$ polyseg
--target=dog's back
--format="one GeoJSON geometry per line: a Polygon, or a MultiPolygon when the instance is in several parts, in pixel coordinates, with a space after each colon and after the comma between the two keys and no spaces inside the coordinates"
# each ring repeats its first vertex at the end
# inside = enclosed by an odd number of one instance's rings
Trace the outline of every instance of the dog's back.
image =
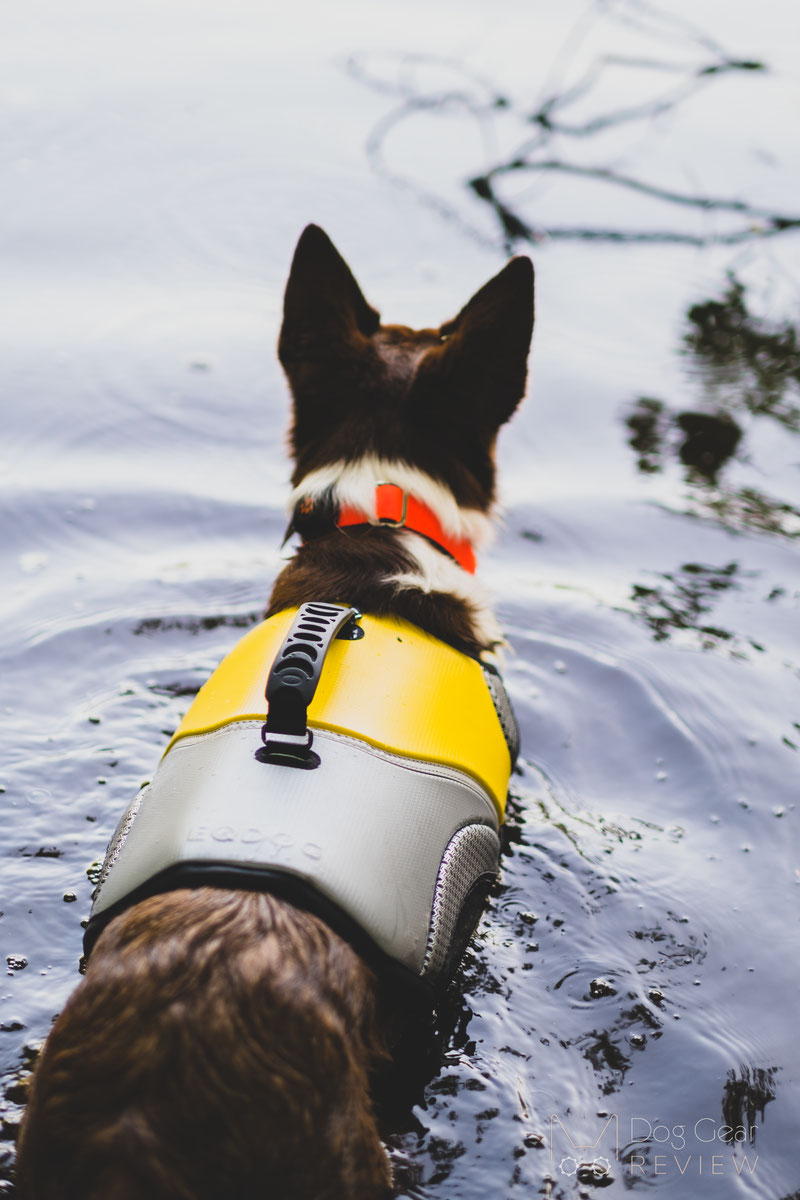
{"type": "MultiPolygon", "coordinates": [[[[84,977],[56,1023],[36,1071],[18,1159],[19,1193],[28,1200],[189,1200],[372,1197],[388,1194],[391,1179],[369,1096],[370,1073],[386,1051],[385,1011],[379,1010],[377,978],[357,953],[322,920],[271,894],[199,886],[150,897],[126,909],[101,933],[84,977]]],[[[293,525],[305,543],[275,583],[269,615],[315,600],[345,601],[368,613],[396,615],[475,659],[495,648],[500,634],[470,571],[473,551],[488,534],[495,487],[495,436],[523,396],[533,315],[531,263],[517,258],[473,297],[456,319],[434,330],[382,325],[324,232],[311,226],[299,241],[289,279],[279,351],[294,397],[293,525]],[[371,518],[376,485],[389,482],[428,512],[421,529],[371,518]],[[342,512],[355,510],[365,517],[343,529],[342,512]]]]}

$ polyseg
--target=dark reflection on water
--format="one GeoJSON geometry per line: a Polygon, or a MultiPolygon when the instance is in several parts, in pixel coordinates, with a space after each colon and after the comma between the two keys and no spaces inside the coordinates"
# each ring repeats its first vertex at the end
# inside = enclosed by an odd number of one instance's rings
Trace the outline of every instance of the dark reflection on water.
{"type": "MultiPolygon", "coordinates": [[[[723,1140],[729,1143],[737,1139],[737,1131],[744,1131],[744,1137],[751,1145],[755,1145],[759,1120],[763,1125],[766,1106],[776,1098],[775,1078],[778,1067],[760,1068],[744,1065],[737,1070],[730,1070],[724,1088],[722,1107],[722,1115],[726,1128],[723,1140]]],[[[739,1134],[739,1141],[744,1139],[739,1134]]]]}
{"type": "Polygon", "coordinates": [[[650,397],[639,397],[626,417],[626,424],[631,433],[628,444],[638,453],[637,466],[642,473],[656,473],[663,470],[665,457],[673,446],[682,464],[688,468],[687,480],[715,484],[721,468],[732,458],[741,439],[743,430],[727,412],[696,412],[690,411],[671,413],[663,401],[650,397]]]}
{"type": "Polygon", "coordinates": [[[684,340],[687,353],[691,355],[709,402],[729,410],[745,410],[757,416],[768,416],[792,432],[800,432],[800,350],[796,327],[788,322],[768,322],[753,315],[746,305],[746,287],[732,274],[722,298],[691,305],[687,313],[688,327],[684,340]]]}
{"type": "Polygon", "coordinates": [[[135,635],[151,635],[161,632],[176,630],[182,630],[192,634],[216,629],[220,627],[245,628],[257,623],[263,615],[262,611],[246,614],[232,614],[210,615],[197,618],[178,618],[170,619],[155,617],[143,619],[133,630],[135,635]]]}
{"type": "Polygon", "coordinates": [[[736,577],[740,569],[736,562],[732,562],[721,568],[694,563],[684,564],[678,572],[660,574],[665,583],[653,586],[635,585],[632,592],[632,598],[643,620],[653,632],[656,641],[667,640],[674,631],[695,631],[699,636],[698,640],[702,648],[709,648],[721,642],[731,641],[734,637],[731,632],[708,623],[706,619],[712,611],[719,593],[739,586],[736,577]]]}
{"type": "Polygon", "coordinates": [[[800,228],[800,216],[733,196],[709,195],[650,180],[606,164],[580,161],[585,142],[668,119],[705,89],[732,75],[768,74],[766,63],[730,54],[715,37],[667,8],[635,0],[594,0],[577,23],[545,86],[545,95],[532,111],[524,99],[516,100],[495,81],[475,73],[460,62],[435,54],[406,53],[349,56],[345,65],[351,77],[397,103],[375,126],[368,140],[368,153],[374,170],[397,185],[412,189],[420,200],[465,227],[458,211],[420,179],[393,168],[391,140],[403,124],[419,117],[448,117],[458,112],[476,125],[484,145],[495,142],[495,126],[514,128],[513,148],[497,162],[466,179],[466,187],[493,212],[502,243],[510,253],[519,242],[536,242],[546,239],[608,242],[617,244],[736,245],[800,228]],[[539,215],[536,205],[518,199],[521,179],[537,182],[548,177],[601,184],[614,194],[629,192],[654,202],[653,211],[668,216],[649,220],[644,228],[601,225],[594,218],[573,226],[539,215]],[[641,38],[642,54],[597,53],[576,77],[570,68],[594,24],[601,22],[634,32],[641,38]],[[607,76],[634,78],[639,97],[625,104],[609,104],[603,95],[607,76]],[[722,217],[725,228],[670,227],[669,213],[676,208],[702,215],[713,214],[722,217]],[[447,68],[448,86],[426,86],[425,69],[447,68]],[[665,43],[674,54],[663,54],[665,43]]]}
{"type": "Polygon", "coordinates": [[[680,446],[679,455],[682,463],[689,468],[695,477],[710,483],[716,482],[717,475],[722,466],[733,456],[742,436],[742,430],[733,419],[723,414],[688,412],[677,414],[676,423],[686,436],[680,446]]]}
{"type": "Polygon", "coordinates": [[[753,315],[747,307],[745,286],[731,274],[723,297],[689,305],[681,351],[704,410],[677,410],[661,398],[641,395],[630,407],[625,416],[629,445],[636,453],[637,469],[644,474],[663,473],[671,456],[677,458],[685,469],[685,479],[692,489],[688,497],[688,512],[720,522],[729,529],[752,529],[793,538],[800,535],[800,508],[753,486],[730,486],[723,477],[725,468],[738,457],[748,458],[753,435],[762,421],[774,421],[789,434],[800,433],[800,346],[795,325],[787,321],[771,322],[753,315]],[[749,418],[750,433],[746,434],[742,423],[749,418]]]}
{"type": "Polygon", "coordinates": [[[758,530],[791,538],[800,537],[800,507],[780,501],[756,488],[743,487],[739,489],[724,489],[708,492],[699,491],[692,497],[689,510],[697,515],[719,521],[721,525],[732,530],[758,530]]]}

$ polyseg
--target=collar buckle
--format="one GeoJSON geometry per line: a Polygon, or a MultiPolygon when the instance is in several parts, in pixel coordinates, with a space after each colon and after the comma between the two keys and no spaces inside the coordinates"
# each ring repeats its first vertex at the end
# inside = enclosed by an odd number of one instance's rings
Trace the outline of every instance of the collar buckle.
{"type": "Polygon", "coordinates": [[[452,558],[468,573],[474,574],[476,567],[475,553],[470,540],[447,532],[433,509],[400,486],[387,481],[379,481],[375,484],[373,512],[369,513],[367,505],[357,507],[347,503],[337,509],[330,492],[316,501],[302,498],[298,501],[288,533],[297,528],[305,542],[328,532],[331,527],[343,528],[369,525],[386,528],[404,529],[421,534],[452,558]]]}
{"type": "Polygon", "coordinates": [[[379,525],[394,528],[400,528],[406,525],[409,499],[408,492],[397,485],[387,481],[377,481],[375,496],[376,520],[379,525]]]}

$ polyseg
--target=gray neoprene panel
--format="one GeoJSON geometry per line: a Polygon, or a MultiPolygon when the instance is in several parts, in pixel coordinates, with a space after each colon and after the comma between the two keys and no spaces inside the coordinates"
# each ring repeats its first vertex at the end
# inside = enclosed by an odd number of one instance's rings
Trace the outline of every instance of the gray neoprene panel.
{"type": "MultiPolygon", "coordinates": [[[[323,762],[311,771],[255,761],[254,750],[260,745],[260,722],[238,722],[208,733],[180,740],[163,759],[151,784],[139,794],[118,827],[95,898],[93,915],[100,914],[165,868],[187,861],[261,865],[295,874],[309,881],[361,925],[382,949],[416,973],[423,973],[430,939],[435,895],[443,860],[455,834],[466,826],[485,826],[497,844],[498,815],[490,798],[476,782],[460,771],[382,752],[357,739],[316,730],[314,744],[323,762]]],[[[438,919],[437,945],[452,918],[438,919]]],[[[483,871],[487,860],[484,844],[474,863],[483,871]]],[[[440,896],[461,891],[439,885],[440,896]]],[[[464,854],[459,854],[460,872],[464,875],[464,854]]]]}

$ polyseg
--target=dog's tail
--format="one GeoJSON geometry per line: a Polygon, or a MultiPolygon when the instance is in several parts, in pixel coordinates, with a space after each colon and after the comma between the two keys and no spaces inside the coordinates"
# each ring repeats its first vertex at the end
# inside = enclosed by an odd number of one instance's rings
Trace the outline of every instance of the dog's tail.
{"type": "Polygon", "coordinates": [[[18,1156],[17,1178],[21,1200],[191,1200],[369,1197],[388,1196],[389,1171],[369,1098],[369,1071],[382,1052],[375,1029],[375,978],[350,947],[315,917],[272,896],[204,888],[171,892],[142,902],[113,921],[96,944],[86,975],[55,1024],[36,1070],[18,1156]]]}

